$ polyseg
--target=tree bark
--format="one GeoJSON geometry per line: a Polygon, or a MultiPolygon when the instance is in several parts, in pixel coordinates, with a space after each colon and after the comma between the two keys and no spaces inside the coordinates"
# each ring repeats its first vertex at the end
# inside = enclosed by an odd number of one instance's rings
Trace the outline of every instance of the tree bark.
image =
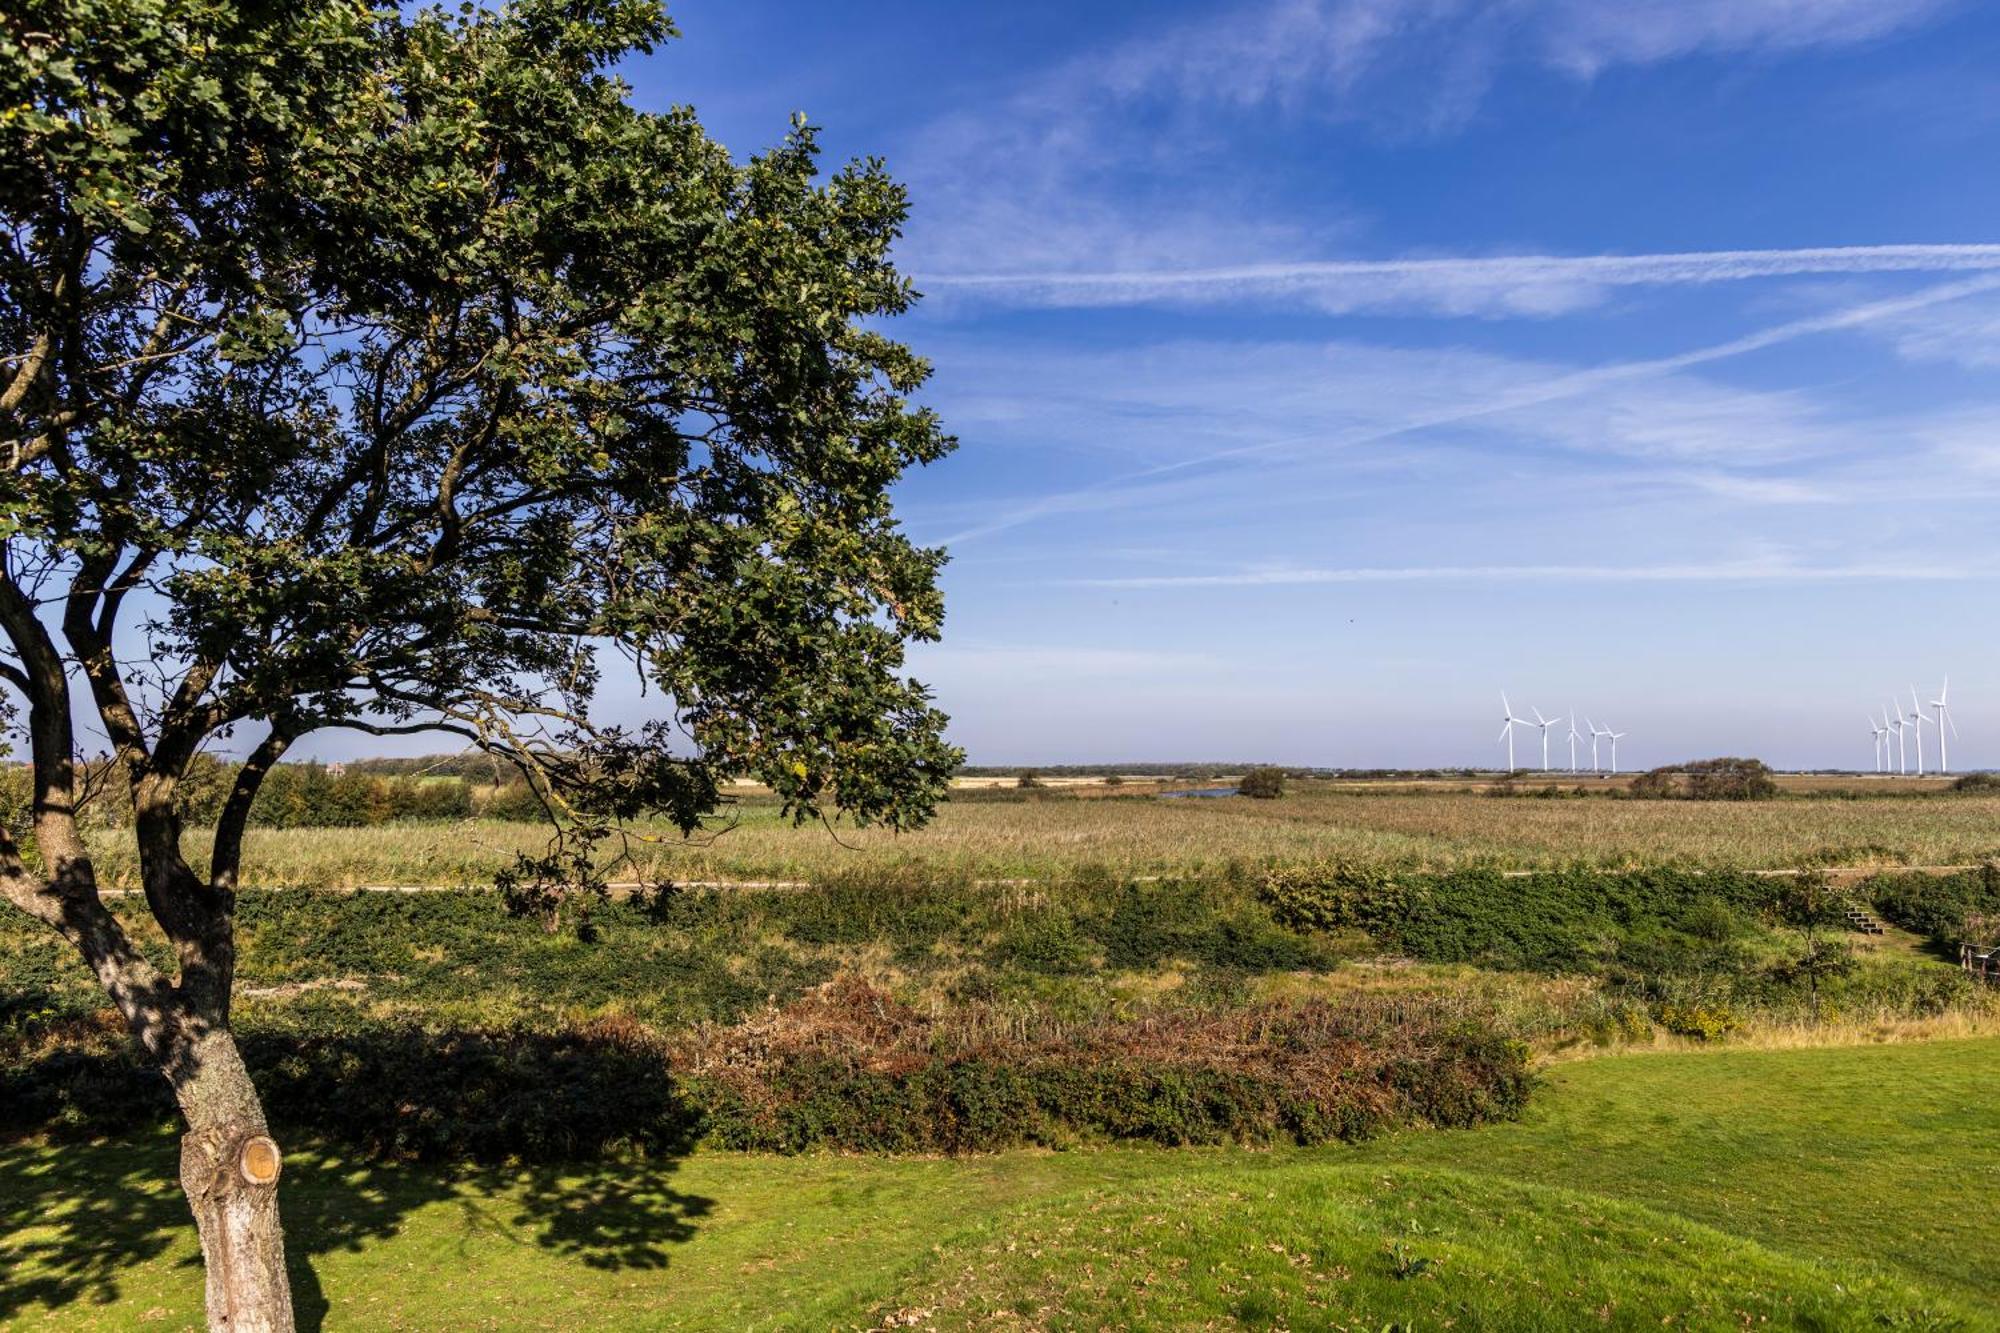
{"type": "Polygon", "coordinates": [[[209,1329],[232,1333],[292,1333],[295,1327],[276,1188],[281,1166],[278,1147],[269,1134],[261,1103],[229,1030],[217,1027],[194,1041],[175,1080],[176,1094],[189,1128],[182,1140],[180,1179],[198,1227],[206,1274],[206,1305],[209,1329]]]}
{"type": "MultiPolygon", "coordinates": [[[[44,870],[31,877],[12,837],[0,829],[0,896],[56,929],[77,948],[125,1017],[132,1034],[169,1080],[186,1125],[179,1177],[197,1226],[205,1262],[208,1327],[238,1333],[292,1333],[295,1327],[276,1192],[282,1159],[228,1025],[234,970],[233,896],[243,823],[260,779],[283,748],[283,736],[262,746],[231,794],[233,824],[217,847],[208,883],[182,857],[175,791],[202,739],[216,728],[199,704],[217,664],[197,662],[188,669],[158,721],[152,745],[110,649],[121,588],[108,587],[123,541],[114,537],[104,552],[88,555],[69,592],[63,622],[75,664],[84,675],[129,786],[146,903],[178,954],[179,974],[170,981],[138,950],[102,901],[77,821],[80,791],[68,667],[31,597],[0,560],[0,630],[19,665],[9,665],[5,679],[28,699],[34,787],[34,834],[44,870]]],[[[136,572],[153,558],[143,550],[127,568],[136,572]]]]}

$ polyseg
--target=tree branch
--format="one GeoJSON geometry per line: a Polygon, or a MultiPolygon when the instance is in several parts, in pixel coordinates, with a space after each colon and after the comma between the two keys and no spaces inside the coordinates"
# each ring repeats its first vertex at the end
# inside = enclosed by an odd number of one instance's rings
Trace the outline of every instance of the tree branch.
{"type": "Polygon", "coordinates": [[[275,726],[262,743],[249,755],[240,769],[216,824],[209,876],[210,888],[219,893],[233,894],[237,888],[244,833],[255,798],[265,778],[295,738],[286,730],[275,726]]]}

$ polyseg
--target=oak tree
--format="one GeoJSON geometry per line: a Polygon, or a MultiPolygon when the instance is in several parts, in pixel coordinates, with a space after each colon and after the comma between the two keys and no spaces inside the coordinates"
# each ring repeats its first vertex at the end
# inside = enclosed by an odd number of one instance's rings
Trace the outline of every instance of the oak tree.
{"type": "Polygon", "coordinates": [[[602,883],[592,845],[646,811],[691,831],[715,810],[730,774],[770,783],[792,816],[915,824],[927,817],[955,760],[926,691],[902,675],[905,643],[938,633],[940,553],[911,543],[890,508],[893,483],[952,443],[913,395],[928,367],[879,327],[915,298],[889,258],[907,200],[877,161],[826,170],[803,119],[768,153],[740,161],[706,135],[691,110],[638,110],[613,65],[673,35],[651,0],[519,0],[500,10],[403,12],[339,0],[16,0],[0,27],[0,680],[16,702],[32,775],[32,836],[0,839],[0,895],[71,942],[169,1083],[186,1122],[180,1174],[202,1237],[210,1324],[240,1330],[292,1326],[275,1192],[282,1161],[230,1029],[234,905],[246,818],[264,777],[301,738],[327,730],[451,733],[520,767],[568,841],[510,877],[516,903],[548,912],[602,883]],[[170,966],[150,962],[103,900],[78,816],[98,779],[119,784],[151,914],[173,948],[170,966]],[[183,854],[181,788],[206,751],[246,756],[220,807],[207,863],[183,854]],[[591,705],[606,671],[636,671],[657,701],[656,720],[628,730],[603,724],[591,705]],[[85,766],[79,745],[106,737],[112,762],[85,766]]]}

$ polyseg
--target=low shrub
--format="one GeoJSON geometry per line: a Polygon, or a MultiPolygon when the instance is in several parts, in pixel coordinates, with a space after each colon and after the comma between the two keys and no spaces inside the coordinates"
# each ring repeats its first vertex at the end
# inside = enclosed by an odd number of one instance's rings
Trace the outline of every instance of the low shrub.
{"type": "Polygon", "coordinates": [[[1671,766],[1653,769],[1635,776],[1627,786],[1626,794],[1633,799],[1653,800],[1678,798],[1682,791],[1678,768],[1671,766]]]}
{"type": "Polygon", "coordinates": [[[1052,975],[1077,974],[1092,970],[1095,962],[1091,941],[1079,933],[1074,917],[1064,912],[1042,910],[1025,913],[1012,922],[993,947],[991,957],[996,963],[1020,967],[1028,971],[1052,975]]]}
{"type": "Polygon", "coordinates": [[[1585,1025],[1583,1034],[1597,1045],[1602,1046],[1624,1043],[1641,1043],[1651,1040],[1654,1032],[1654,1024],[1650,1013],[1644,1006],[1628,1001],[1616,1001],[1609,1004],[1585,1025]]]}
{"type": "Polygon", "coordinates": [[[1774,890],[1756,877],[1732,872],[1695,873],[1672,869],[1623,872],[1568,870],[1515,875],[1480,869],[1394,877],[1333,862],[1276,868],[1265,875],[1257,892],[1276,920],[1296,930],[1317,931],[1354,927],[1415,959],[1541,972],[1603,971],[1622,957],[1633,968],[1714,965],[1720,947],[1751,928],[1748,919],[1768,909],[1774,890]]]}
{"type": "Polygon", "coordinates": [[[1727,925],[1724,915],[1760,913],[1770,901],[1770,885],[1752,876],[1722,871],[1701,875],[1670,869],[1613,873],[1573,870],[1507,876],[1495,871],[1461,871],[1408,882],[1401,921],[1384,921],[1370,931],[1413,958],[1544,973],[1603,972],[1618,967],[1711,967],[1726,945],[1712,945],[1707,937],[1727,925]]]}
{"type": "Polygon", "coordinates": [[[960,1013],[945,1021],[920,1014],[858,979],[847,978],[734,1027],[697,1033],[677,1044],[676,1068],[705,1111],[710,1140],[726,1147],[787,1152],[822,1147],[853,1151],[979,1151],[1024,1143],[1063,1144],[1082,1138],[1140,1140],[1163,1144],[1352,1140],[1404,1124],[1469,1125],[1519,1114],[1532,1086],[1524,1048],[1492,1031],[1431,1020],[1411,1007],[1369,1003],[1268,1005],[1222,1014],[1180,1011],[1127,1021],[1083,1025],[1074,1032],[1015,1035],[989,1015],[960,1013]]]}
{"type": "Polygon", "coordinates": [[[1723,757],[1690,762],[1682,767],[1686,775],[1686,797],[1693,800],[1741,801],[1774,799],[1780,792],[1769,766],[1754,758],[1723,757]]]}
{"type": "Polygon", "coordinates": [[[1962,970],[1918,959],[1899,958],[1872,960],[1829,981],[1824,989],[1828,1000],[1848,1014],[1873,1014],[1898,1017],[1934,1017],[1979,999],[1977,983],[1962,970]]]}
{"type": "Polygon", "coordinates": [[[1673,1034],[1705,1041],[1717,1040],[1740,1028],[1743,1020],[1728,1004],[1691,1002],[1662,1004],[1655,1015],[1661,1027],[1673,1034]]]}
{"type": "Polygon", "coordinates": [[[1932,944],[1954,958],[1961,943],[1971,937],[1974,919],[2000,913],[2000,867],[1989,864],[1977,871],[1943,875],[1912,873],[1882,875],[1869,879],[1861,890],[1884,920],[1927,937],[1932,944]]]}
{"type": "Polygon", "coordinates": [[[1286,777],[1283,769],[1273,766],[1257,766],[1248,770],[1237,783],[1238,795],[1258,799],[1274,799],[1284,796],[1286,777]]]}
{"type": "Polygon", "coordinates": [[[1720,757],[1658,767],[1636,776],[1626,791],[1629,796],[1639,799],[1681,799],[1705,801],[1746,801],[1775,799],[1781,792],[1769,767],[1756,758],[1720,757]]]}
{"type": "MultiPolygon", "coordinates": [[[[722,1147],[779,1151],[974,1152],[1016,1145],[1119,1139],[1169,1144],[1349,1140],[1401,1125],[1463,1126],[1519,1114],[1532,1086],[1524,1047],[1459,1011],[1388,1002],[1262,1004],[1220,1013],[1188,1006],[1120,1020],[1061,1020],[1039,1011],[973,1003],[928,1017],[851,975],[732,1024],[706,1024],[668,1040],[627,1019],[548,1030],[434,1031],[383,1025],[336,1032],[261,1027],[238,1032],[273,1124],[385,1158],[492,1162],[585,1159],[616,1152],[678,1153],[702,1136],[722,1147]]],[[[135,1056],[114,1014],[15,1025],[0,1043],[0,1132],[99,1136],[173,1121],[166,1085],[135,1056]]]]}
{"type": "Polygon", "coordinates": [[[1407,911],[1407,894],[1380,870],[1335,862],[1317,862],[1275,868],[1264,875],[1257,892],[1277,922],[1298,931],[1326,931],[1353,928],[1375,933],[1394,927],[1407,911]]]}

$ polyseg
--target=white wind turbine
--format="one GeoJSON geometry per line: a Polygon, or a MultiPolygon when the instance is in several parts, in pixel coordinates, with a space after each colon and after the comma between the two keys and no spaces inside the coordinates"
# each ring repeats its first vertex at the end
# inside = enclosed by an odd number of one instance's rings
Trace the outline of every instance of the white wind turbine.
{"type": "Polygon", "coordinates": [[[1540,714],[1539,708],[1531,709],[1534,713],[1536,719],[1534,724],[1541,730],[1542,760],[1541,770],[1546,772],[1550,769],[1548,752],[1550,728],[1557,724],[1560,719],[1547,719],[1540,714]]]}
{"type": "Polygon", "coordinates": [[[1871,715],[1867,720],[1874,741],[1875,761],[1875,770],[1878,774],[1886,772],[1887,764],[1887,743],[1890,732],[1887,726],[1877,724],[1871,715]]]}
{"type": "Polygon", "coordinates": [[[1508,765],[1507,772],[1512,773],[1516,770],[1513,739],[1513,732],[1516,725],[1527,726],[1532,724],[1523,719],[1516,718],[1511,711],[1511,707],[1503,691],[1503,727],[1499,738],[1507,742],[1508,765]]]}
{"type": "Polygon", "coordinates": [[[1946,737],[1947,728],[1953,738],[1957,737],[1955,722],[1951,720],[1948,710],[1948,676],[1937,700],[1931,701],[1935,711],[1936,723],[1939,728],[1939,770],[1941,774],[1948,774],[1949,770],[1946,737]]]}
{"type": "Polygon", "coordinates": [[[1629,733],[1606,730],[1610,743],[1610,773],[1615,776],[1618,772],[1617,757],[1617,742],[1629,733]]]}
{"type": "Polygon", "coordinates": [[[1916,688],[1912,686],[1913,711],[1907,718],[1916,734],[1917,769],[1916,776],[1922,776],[1924,772],[1923,725],[1935,725],[1932,719],[1921,712],[1920,697],[1916,688]]]}
{"type": "Polygon", "coordinates": [[[1580,737],[1575,725],[1575,717],[1573,709],[1569,716],[1569,727],[1567,735],[1570,751],[1570,758],[1569,771],[1573,774],[1578,772],[1576,748],[1580,737]]]}
{"type": "Polygon", "coordinates": [[[1599,741],[1604,737],[1612,734],[1608,728],[1604,729],[1596,728],[1593,722],[1586,716],[1586,724],[1591,738],[1592,746],[1593,774],[1599,772],[1599,741]]]}
{"type": "Polygon", "coordinates": [[[1906,724],[1894,707],[1884,711],[1885,724],[1895,733],[1898,759],[1898,774],[1907,774],[1907,753],[1905,741],[1906,724]]]}

